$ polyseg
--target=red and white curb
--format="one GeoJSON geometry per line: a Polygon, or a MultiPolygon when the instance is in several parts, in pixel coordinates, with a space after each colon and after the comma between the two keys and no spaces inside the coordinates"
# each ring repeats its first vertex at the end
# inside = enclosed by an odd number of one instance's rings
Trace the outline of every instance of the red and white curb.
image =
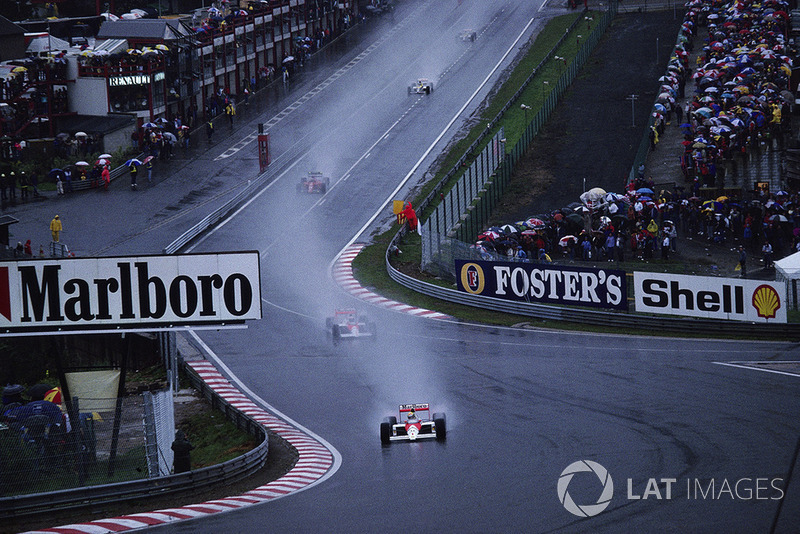
{"type": "Polygon", "coordinates": [[[187,362],[198,374],[204,382],[235,408],[249,416],[287,441],[298,451],[299,457],[293,468],[281,478],[240,495],[180,507],[127,515],[111,518],[32,531],[23,534],[53,533],[66,534],[103,534],[141,529],[233,510],[283,497],[307,488],[321,481],[334,465],[333,453],[317,440],[257,405],[246,396],[207,360],[187,362]]]}
{"type": "Polygon", "coordinates": [[[440,319],[451,319],[451,316],[438,312],[401,303],[381,296],[365,288],[354,278],[352,268],[352,261],[366,245],[362,243],[355,243],[346,247],[332,267],[332,275],[335,282],[347,292],[353,296],[369,303],[391,310],[422,317],[440,319]]]}

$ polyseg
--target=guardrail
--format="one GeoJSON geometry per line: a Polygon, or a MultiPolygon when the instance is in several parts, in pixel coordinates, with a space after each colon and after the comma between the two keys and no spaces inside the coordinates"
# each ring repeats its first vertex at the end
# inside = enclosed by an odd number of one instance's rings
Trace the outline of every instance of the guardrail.
{"type": "Polygon", "coordinates": [[[273,178],[275,173],[272,169],[279,169],[287,161],[291,161],[303,151],[304,147],[296,146],[292,152],[282,154],[271,163],[272,168],[267,170],[248,182],[241,191],[218,208],[207,215],[168,245],[163,250],[163,254],[173,254],[177,252],[202,233],[216,224],[244,202],[252,198],[267,182],[273,178]]]}
{"type": "MultiPolygon", "coordinates": [[[[541,304],[511,301],[492,297],[470,294],[424,282],[404,274],[391,265],[387,248],[385,263],[390,278],[404,287],[431,297],[454,303],[495,311],[531,317],[542,320],[561,321],[617,328],[624,332],[631,329],[644,330],[660,333],[702,335],[713,338],[740,337],[762,340],[800,340],[800,323],[753,323],[738,321],[653,316],[634,313],[608,312],[590,309],[582,309],[541,304]]],[[[392,245],[401,236],[402,231],[395,236],[392,245]]]]}
{"type": "Polygon", "coordinates": [[[77,510],[87,508],[95,509],[103,505],[181,492],[221,484],[247,477],[262,467],[267,459],[269,448],[266,428],[232,406],[217,394],[188,366],[184,366],[188,374],[193,387],[217,409],[223,412],[225,416],[240,428],[263,440],[255,449],[224,463],[179,474],[162,477],[110,484],[90,486],[50,492],[0,498],[0,519],[18,518],[43,513],[51,513],[56,510],[77,510]]]}

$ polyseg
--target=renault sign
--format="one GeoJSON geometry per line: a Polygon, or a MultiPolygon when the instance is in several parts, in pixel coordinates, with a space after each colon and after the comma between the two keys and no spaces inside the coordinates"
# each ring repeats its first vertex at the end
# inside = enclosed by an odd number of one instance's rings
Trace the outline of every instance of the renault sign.
{"type": "Polygon", "coordinates": [[[173,255],[0,262],[0,332],[71,330],[124,329],[146,330],[191,325],[240,323],[261,317],[259,254],[255,252],[173,255]]]}

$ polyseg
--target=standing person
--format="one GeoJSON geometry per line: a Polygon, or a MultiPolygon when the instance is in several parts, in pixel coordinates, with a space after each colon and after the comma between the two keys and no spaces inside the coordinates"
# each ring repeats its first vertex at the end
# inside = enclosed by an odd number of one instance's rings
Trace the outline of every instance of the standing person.
{"type": "Polygon", "coordinates": [[[147,172],[147,177],[148,183],[152,183],[152,169],[153,167],[152,162],[152,158],[145,163],[145,165],[147,172]]]}
{"type": "Polygon", "coordinates": [[[26,175],[24,171],[21,171],[19,179],[20,190],[21,192],[21,197],[23,201],[26,201],[28,197],[29,189],[28,177],[26,175]]]}
{"type": "Polygon", "coordinates": [[[10,193],[10,197],[12,204],[16,204],[16,188],[17,178],[14,171],[11,171],[7,178],[7,182],[9,189],[10,193]]]}
{"type": "Polygon", "coordinates": [[[72,173],[71,169],[67,168],[63,171],[64,179],[63,178],[64,193],[71,193],[72,191],[72,184],[71,186],[72,178],[72,173]]]}
{"type": "Polygon", "coordinates": [[[31,241],[29,238],[24,245],[23,247],[24,253],[28,256],[32,257],[33,254],[32,249],[31,241]]]}
{"type": "Polygon", "coordinates": [[[231,129],[232,127],[233,129],[234,121],[234,117],[236,112],[232,101],[227,104],[225,108],[225,112],[229,119],[231,129]]]}
{"type": "Polygon", "coordinates": [[[771,243],[769,241],[765,241],[764,246],[763,244],[762,251],[764,264],[764,268],[772,268],[773,266],[772,258],[773,250],[771,243]]]}
{"type": "Polygon", "coordinates": [[[129,167],[130,175],[130,183],[132,191],[137,189],[137,183],[138,167],[135,163],[131,163],[129,167]]]}
{"type": "Polygon", "coordinates": [[[177,474],[187,472],[191,470],[191,461],[190,452],[194,447],[185,435],[183,431],[179,430],[176,433],[175,439],[171,446],[174,453],[173,466],[173,474],[177,474]]]}
{"type": "Polygon", "coordinates": [[[49,226],[53,242],[59,242],[60,237],[60,233],[63,229],[62,223],[60,219],[59,215],[55,215],[51,221],[49,226]]]}
{"type": "Polygon", "coordinates": [[[740,271],[741,278],[747,278],[747,271],[746,264],[747,256],[745,248],[743,245],[739,245],[739,258],[738,267],[740,271]]]}
{"type": "Polygon", "coordinates": [[[213,119],[210,119],[206,124],[206,132],[209,145],[211,142],[214,131],[213,119]]]}
{"type": "Polygon", "coordinates": [[[101,175],[102,183],[103,181],[104,190],[107,191],[110,184],[110,173],[108,165],[104,165],[103,168],[101,175]]]}

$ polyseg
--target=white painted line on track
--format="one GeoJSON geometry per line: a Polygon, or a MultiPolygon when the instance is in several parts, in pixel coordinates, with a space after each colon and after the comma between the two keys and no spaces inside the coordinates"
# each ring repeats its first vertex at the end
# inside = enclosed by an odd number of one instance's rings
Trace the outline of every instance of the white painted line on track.
{"type": "Polygon", "coordinates": [[[373,224],[376,219],[383,214],[386,206],[394,199],[397,194],[407,183],[422,163],[428,156],[450,128],[458,119],[467,107],[483,88],[516,46],[528,29],[533,23],[535,19],[531,18],[515,40],[503,55],[481,83],[448,123],[394,190],[390,194],[373,215],[341,250],[333,260],[329,263],[328,272],[330,273],[334,265],[338,260],[340,255],[358,240],[365,230],[373,224]]]}
{"type": "MultiPolygon", "coordinates": [[[[710,362],[717,365],[726,366],[748,370],[758,371],[800,378],[800,373],[792,373],[770,369],[758,367],[754,367],[753,364],[748,365],[743,363],[721,362],[710,362]]],[[[765,362],[758,362],[761,363],[791,363],[789,362],[772,362],[769,361],[765,362]]],[[[800,362],[790,362],[793,363],[800,363],[800,362]]]]}

